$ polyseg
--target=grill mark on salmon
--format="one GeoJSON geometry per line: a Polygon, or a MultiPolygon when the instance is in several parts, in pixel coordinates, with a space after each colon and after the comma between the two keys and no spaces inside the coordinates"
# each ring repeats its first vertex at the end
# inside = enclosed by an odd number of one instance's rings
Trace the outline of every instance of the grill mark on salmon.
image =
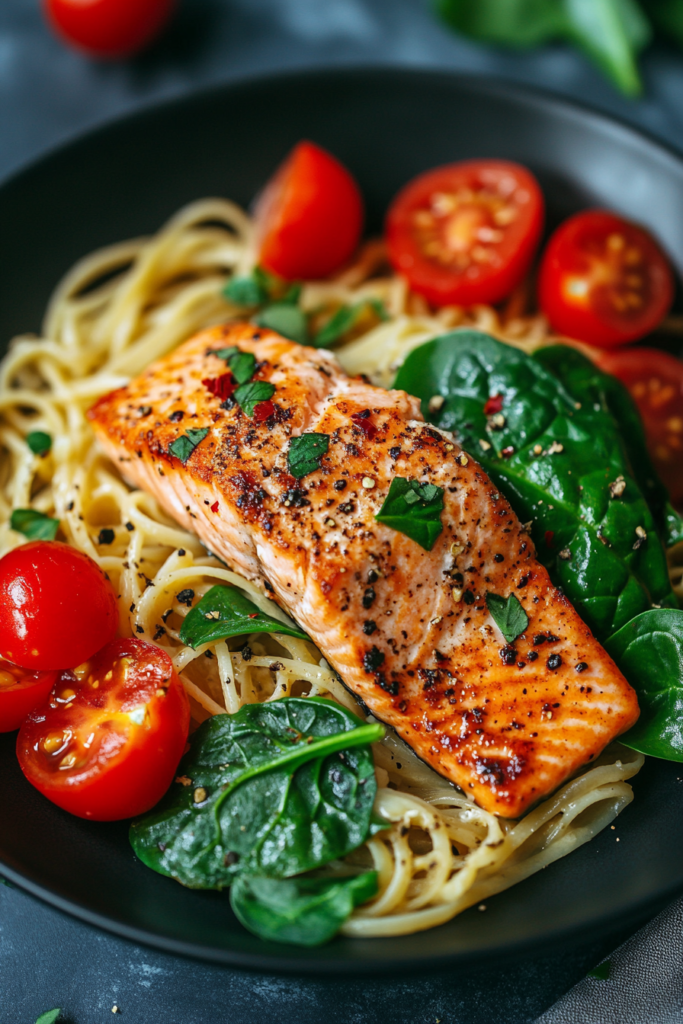
{"type": "Polygon", "coordinates": [[[534,546],[508,504],[473,458],[462,453],[452,437],[422,421],[418,400],[400,391],[385,391],[346,376],[330,353],[302,347],[251,325],[238,324],[206,330],[161,360],[128,385],[100,399],[88,414],[101,444],[127,479],[153,494],[167,511],[225,561],[275,599],[305,629],[346,684],[380,720],[392,725],[426,763],[469,793],[488,811],[516,818],[599,752],[639,717],[635,693],[535,557],[534,546]],[[374,519],[396,474],[444,488],[443,530],[431,551],[374,519]],[[216,350],[232,345],[255,354],[256,378],[275,384],[272,412],[263,423],[250,419],[229,399],[223,402],[202,383],[227,372],[216,350]],[[318,470],[297,481],[288,473],[286,453],[291,438],[310,431],[330,435],[329,449],[318,470]],[[506,643],[487,610],[486,592],[517,595],[529,618],[528,629],[511,645],[506,643]],[[209,430],[183,464],[168,448],[190,428],[209,430]]]}

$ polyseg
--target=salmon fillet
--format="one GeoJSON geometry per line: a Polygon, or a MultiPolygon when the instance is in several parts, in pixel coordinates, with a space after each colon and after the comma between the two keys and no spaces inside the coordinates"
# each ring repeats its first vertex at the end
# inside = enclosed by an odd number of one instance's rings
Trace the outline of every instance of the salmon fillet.
{"type": "Polygon", "coordinates": [[[215,553],[281,605],[305,629],[346,684],[379,719],[392,726],[427,764],[471,794],[485,810],[515,818],[601,751],[608,742],[635,723],[639,712],[635,693],[535,557],[534,546],[508,504],[475,460],[461,451],[452,436],[422,421],[418,400],[401,391],[386,391],[345,375],[331,353],[303,347],[246,323],[205,330],[131,382],[99,400],[88,414],[102,446],[127,479],[154,495],[165,509],[215,553]],[[442,531],[431,551],[375,519],[395,475],[443,487],[442,531]],[[265,422],[250,418],[212,383],[226,373],[226,362],[214,353],[231,345],[257,357],[255,378],[274,384],[273,407],[265,422]],[[291,439],[310,431],[329,435],[329,448],[317,469],[297,481],[288,471],[287,450],[291,439]],[[518,597],[530,621],[513,645],[507,644],[487,608],[486,593],[518,597]],[[168,447],[188,430],[209,430],[183,464],[168,447]]]}

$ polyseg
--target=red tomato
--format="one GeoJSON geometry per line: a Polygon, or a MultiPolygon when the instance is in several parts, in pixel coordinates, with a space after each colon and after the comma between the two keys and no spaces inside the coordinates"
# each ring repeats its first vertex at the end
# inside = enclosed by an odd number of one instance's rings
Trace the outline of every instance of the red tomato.
{"type": "Polygon", "coordinates": [[[94,56],[107,57],[118,57],[130,54],[142,48],[155,37],[168,18],[174,5],[174,0],[43,0],[46,13],[53,26],[66,41],[94,56]]]}
{"type": "Polygon", "coordinates": [[[641,228],[607,211],[593,210],[578,214],[563,223],[552,236],[545,250],[539,274],[539,303],[556,332],[604,348],[616,347],[643,337],[658,325],[669,309],[673,299],[673,277],[667,259],[653,238],[641,228]]]}
{"type": "Polygon", "coordinates": [[[116,635],[119,620],[116,595],[101,569],[89,556],[64,543],[52,541],[32,541],[12,550],[0,560],[0,657],[30,669],[69,669],[85,661],[116,635]]]}
{"type": "Polygon", "coordinates": [[[0,733],[18,729],[27,716],[46,701],[53,687],[57,677],[57,672],[34,672],[19,667],[0,658],[0,733]]]}
{"type": "Polygon", "coordinates": [[[476,160],[439,167],[415,178],[399,193],[388,212],[386,229],[389,257],[395,269],[407,278],[412,288],[435,306],[489,304],[502,300],[518,285],[528,270],[541,235],[544,217],[543,197],[537,181],[529,171],[514,163],[491,160],[476,160]]]}
{"type": "Polygon", "coordinates": [[[600,352],[596,360],[602,369],[614,375],[625,384],[638,406],[646,431],[649,451],[661,478],[669,490],[673,504],[679,507],[683,505],[683,362],[664,352],[648,348],[631,348],[618,351],[600,352]]]}
{"type": "Polygon", "coordinates": [[[346,168],[328,152],[312,143],[305,141],[298,144],[275,173],[257,201],[255,211],[257,240],[260,265],[287,280],[323,278],[336,270],[351,257],[358,245],[363,228],[363,201],[357,184],[346,168]]]}
{"type": "Polygon", "coordinates": [[[103,648],[78,674],[62,673],[49,704],[28,716],[19,733],[16,747],[20,765],[27,778],[43,795],[65,810],[80,817],[104,821],[133,817],[152,808],[168,789],[185,748],[189,730],[190,712],[188,698],[167,654],[155,645],[136,639],[116,639],[103,648]]]}

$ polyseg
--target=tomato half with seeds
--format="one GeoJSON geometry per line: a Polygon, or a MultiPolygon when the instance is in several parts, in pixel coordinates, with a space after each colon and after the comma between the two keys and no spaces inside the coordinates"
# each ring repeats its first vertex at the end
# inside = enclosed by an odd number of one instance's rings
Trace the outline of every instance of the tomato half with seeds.
{"type": "Polygon", "coordinates": [[[57,678],[57,671],[43,672],[23,669],[4,659],[0,659],[0,733],[17,730],[29,714],[46,702],[57,678]]]}
{"type": "Polygon", "coordinates": [[[617,377],[628,389],[637,405],[644,424],[649,451],[660,477],[669,490],[672,502],[676,507],[683,508],[683,362],[668,353],[655,349],[639,347],[600,353],[595,358],[601,368],[617,377]]]}
{"type": "Polygon", "coordinates": [[[552,236],[545,250],[540,268],[538,289],[539,303],[554,330],[569,337],[603,348],[617,347],[641,338],[656,328],[671,307],[674,291],[673,275],[667,259],[659,246],[648,232],[608,211],[590,210],[576,215],[563,223],[552,236]]]}
{"type": "Polygon", "coordinates": [[[106,645],[90,662],[79,667],[78,673],[61,673],[48,704],[29,715],[20,730],[17,741],[17,758],[26,777],[45,797],[65,810],[80,817],[102,821],[118,820],[140,815],[155,805],[168,789],[187,742],[190,719],[189,700],[168,655],[158,646],[138,639],[117,639],[106,645]]]}
{"type": "Polygon", "coordinates": [[[435,306],[489,304],[503,300],[520,283],[529,268],[541,236],[544,218],[544,202],[540,187],[534,176],[524,167],[507,161],[475,160],[439,167],[417,177],[402,190],[393,202],[387,215],[386,230],[389,258],[396,271],[404,275],[412,288],[435,306]]]}
{"type": "Polygon", "coordinates": [[[357,184],[348,170],[331,154],[311,142],[303,141],[296,146],[265,187],[257,201],[254,213],[259,265],[287,280],[323,278],[340,268],[353,254],[359,243],[363,226],[363,201],[357,184]]]}

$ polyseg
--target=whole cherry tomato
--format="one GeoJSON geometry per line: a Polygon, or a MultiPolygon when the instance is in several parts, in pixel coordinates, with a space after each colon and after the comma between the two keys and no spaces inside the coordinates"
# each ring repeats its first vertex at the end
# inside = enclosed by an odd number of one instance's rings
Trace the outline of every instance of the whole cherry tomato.
{"type": "Polygon", "coordinates": [[[29,714],[46,702],[58,675],[57,671],[43,672],[35,672],[21,668],[0,658],[0,733],[18,729],[29,714]]]}
{"type": "Polygon", "coordinates": [[[70,813],[95,820],[108,821],[136,816],[152,808],[168,789],[185,748],[189,730],[190,712],[188,698],[167,654],[157,646],[138,639],[118,639],[106,645],[88,664],[80,667],[78,675],[63,672],[58,681],[49,704],[32,713],[22,725],[17,741],[17,753],[24,776],[47,798],[70,813]]]}
{"type": "Polygon", "coordinates": [[[616,347],[643,337],[657,326],[669,310],[674,293],[672,272],[665,256],[651,235],[641,228],[607,211],[591,210],[576,215],[563,223],[551,237],[541,263],[538,289],[540,306],[556,332],[604,348],[616,347]]]}
{"type": "Polygon", "coordinates": [[[255,211],[258,259],[261,266],[287,280],[323,278],[336,270],[352,256],[360,240],[363,224],[363,202],[358,186],[348,170],[332,155],[317,145],[304,141],[296,146],[268,183],[257,201],[255,211]]]}
{"type": "Polygon", "coordinates": [[[90,657],[115,636],[119,620],[116,596],[110,583],[98,565],[87,555],[64,543],[53,541],[33,541],[15,548],[0,559],[0,657],[32,670],[59,670],[73,668],[90,657]]]}
{"type": "Polygon", "coordinates": [[[529,268],[541,235],[544,218],[544,201],[538,182],[528,170],[514,163],[495,160],[475,160],[440,167],[422,174],[409,183],[394,200],[387,215],[386,232],[390,260],[396,270],[407,278],[411,288],[435,306],[489,304],[502,300],[519,284],[529,268]]]}
{"type": "Polygon", "coordinates": [[[48,18],[60,36],[73,45],[91,55],[102,57],[122,57],[140,50],[154,38],[168,19],[174,6],[174,0],[43,0],[48,18]]]}

